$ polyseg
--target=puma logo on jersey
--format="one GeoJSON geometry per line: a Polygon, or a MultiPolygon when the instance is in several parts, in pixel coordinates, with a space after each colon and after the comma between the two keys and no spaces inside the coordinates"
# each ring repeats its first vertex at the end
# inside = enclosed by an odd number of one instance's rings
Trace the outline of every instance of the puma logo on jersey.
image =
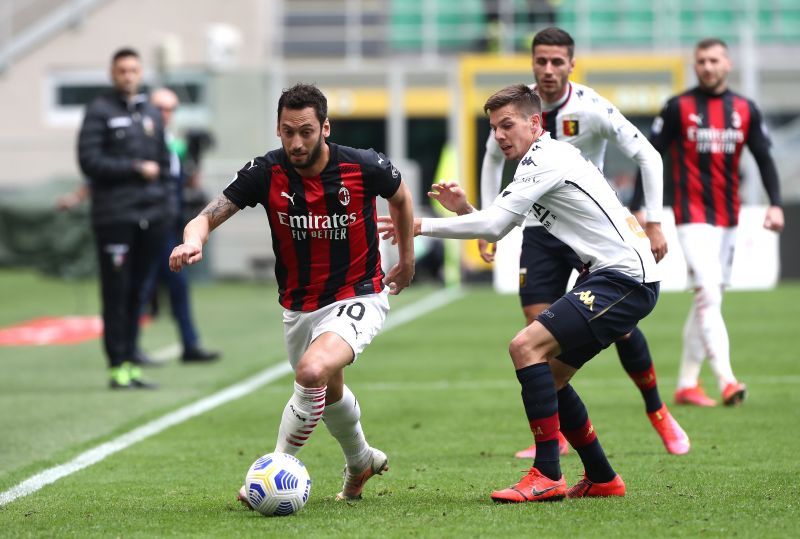
{"type": "Polygon", "coordinates": [[[693,121],[696,125],[701,126],[703,123],[703,118],[702,114],[698,115],[699,114],[690,113],[688,116],[689,121],[693,121]]]}
{"type": "Polygon", "coordinates": [[[585,290],[587,291],[576,292],[572,294],[579,296],[579,300],[588,307],[590,311],[593,311],[593,305],[595,297],[589,290],[585,290]]]}
{"type": "Polygon", "coordinates": [[[378,156],[378,164],[382,164],[384,160],[381,156],[378,156]]]}
{"type": "Polygon", "coordinates": [[[291,195],[290,195],[287,193],[282,191],[280,194],[282,195],[280,196],[289,200],[291,200],[290,201],[292,205],[295,205],[294,198],[296,195],[296,193],[291,195]]]}
{"type": "Polygon", "coordinates": [[[358,330],[355,324],[351,322],[350,324],[354,331],[357,339],[361,334],[363,333],[359,331],[358,330]]]}
{"type": "Polygon", "coordinates": [[[251,159],[250,164],[250,165],[247,170],[249,171],[250,170],[256,167],[256,166],[253,159],[252,161],[251,159]]]}

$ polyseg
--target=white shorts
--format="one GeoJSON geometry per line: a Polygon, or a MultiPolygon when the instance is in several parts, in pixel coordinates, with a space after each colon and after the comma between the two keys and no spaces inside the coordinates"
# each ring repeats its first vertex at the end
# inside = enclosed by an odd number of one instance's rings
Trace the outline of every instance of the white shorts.
{"type": "Polygon", "coordinates": [[[333,303],[315,311],[307,312],[284,310],[283,314],[285,343],[289,361],[294,369],[310,344],[320,335],[327,332],[335,333],[347,342],[354,352],[353,362],[377,334],[383,325],[389,309],[388,287],[380,293],[355,297],[333,303]]]}
{"type": "Polygon", "coordinates": [[[730,282],[736,239],[736,227],[723,227],[702,223],[679,224],[676,228],[688,269],[690,284],[694,287],[708,288],[722,286],[728,286],[730,282]]]}

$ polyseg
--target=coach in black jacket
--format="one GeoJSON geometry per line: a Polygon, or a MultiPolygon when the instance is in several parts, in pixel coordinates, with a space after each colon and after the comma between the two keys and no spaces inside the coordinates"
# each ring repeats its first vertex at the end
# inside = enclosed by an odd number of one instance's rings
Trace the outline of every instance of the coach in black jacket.
{"type": "Polygon", "coordinates": [[[95,234],[101,277],[105,350],[109,363],[112,389],[155,387],[143,381],[139,368],[131,364],[136,346],[140,288],[158,254],[165,228],[173,217],[168,195],[169,157],[160,114],[139,91],[142,74],[141,62],[138,53],[131,49],[121,49],[113,55],[111,69],[114,92],[96,98],[87,108],[78,143],[80,168],[89,180],[92,224],[95,234]]]}

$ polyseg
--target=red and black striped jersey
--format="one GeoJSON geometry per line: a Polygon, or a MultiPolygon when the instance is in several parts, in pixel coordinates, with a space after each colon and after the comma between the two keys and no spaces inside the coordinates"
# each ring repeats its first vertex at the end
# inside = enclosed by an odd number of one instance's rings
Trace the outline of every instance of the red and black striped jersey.
{"type": "Polygon", "coordinates": [[[769,150],[771,145],[760,111],[753,102],[729,90],[713,96],[696,87],[669,100],[653,122],[651,142],[660,153],[668,152],[667,174],[673,182],[674,196],[673,208],[676,224],[695,223],[707,223],[719,226],[737,226],[740,206],[739,188],[740,182],[740,159],[743,146],[747,145],[757,161],[762,179],[772,204],[780,206],[780,195],[776,169],[769,150]]]}
{"type": "Polygon", "coordinates": [[[376,196],[390,198],[397,190],[401,182],[400,173],[383,155],[373,150],[364,150],[328,143],[331,157],[321,174],[315,177],[302,177],[294,170],[282,148],[253,159],[242,168],[222,194],[240,208],[264,205],[271,231],[273,249],[276,258],[275,273],[279,288],[279,301],[284,308],[297,311],[313,311],[339,300],[379,292],[384,288],[377,229],[376,196]]]}

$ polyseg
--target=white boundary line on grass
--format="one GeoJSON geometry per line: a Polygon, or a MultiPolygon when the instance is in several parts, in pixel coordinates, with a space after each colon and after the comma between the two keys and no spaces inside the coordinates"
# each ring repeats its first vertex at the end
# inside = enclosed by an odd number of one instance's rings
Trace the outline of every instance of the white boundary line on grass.
{"type": "MultiPolygon", "coordinates": [[[[88,450],[66,463],[45,470],[29,478],[6,491],[0,493],[0,507],[20,498],[33,493],[47,485],[99,462],[112,455],[165,430],[227,403],[245,396],[291,372],[291,367],[288,362],[281,362],[259,373],[254,376],[143,425],[110,441],[88,450]]],[[[426,298],[415,302],[399,310],[388,318],[383,330],[393,329],[445,305],[461,297],[464,293],[457,289],[445,289],[432,294],[426,298]]]]}

